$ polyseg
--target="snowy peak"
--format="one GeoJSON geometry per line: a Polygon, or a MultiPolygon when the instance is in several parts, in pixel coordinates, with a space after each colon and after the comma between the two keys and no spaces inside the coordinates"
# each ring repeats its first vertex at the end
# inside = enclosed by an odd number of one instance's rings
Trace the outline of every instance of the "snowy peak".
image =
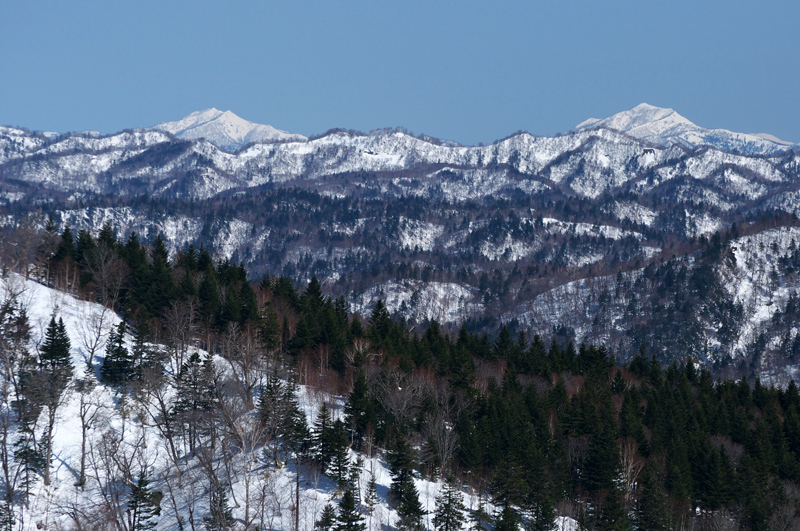
{"type": "Polygon", "coordinates": [[[670,108],[662,108],[643,103],[632,109],[618,113],[604,119],[591,118],[576,126],[577,131],[589,129],[604,128],[617,130],[635,138],[663,146],[679,145],[689,148],[694,148],[704,145],[709,145],[727,151],[736,151],[746,154],[771,154],[789,149],[796,145],[767,134],[751,134],[737,133],[722,129],[707,129],[696,125],[670,108]]]}
{"type": "Polygon", "coordinates": [[[599,127],[604,127],[625,132],[629,134],[640,129],[644,132],[664,131],[676,126],[697,127],[693,123],[677,113],[673,109],[656,107],[643,102],[630,110],[618,113],[610,117],[603,119],[590,118],[576,127],[577,130],[599,127]]]}
{"type": "Polygon", "coordinates": [[[154,127],[154,129],[169,132],[182,139],[192,140],[204,138],[218,147],[231,152],[251,142],[266,142],[305,141],[306,137],[277,129],[269,125],[257,124],[243,119],[230,111],[221,111],[215,108],[211,108],[193,113],[178,121],[162,123],[154,127]]]}

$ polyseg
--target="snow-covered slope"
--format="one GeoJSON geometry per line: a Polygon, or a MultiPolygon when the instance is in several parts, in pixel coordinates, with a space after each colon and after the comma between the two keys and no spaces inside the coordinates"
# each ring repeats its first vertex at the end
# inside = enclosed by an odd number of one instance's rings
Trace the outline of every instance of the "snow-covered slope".
{"type": "Polygon", "coordinates": [[[721,129],[706,129],[696,125],[670,108],[662,108],[643,103],[630,110],[618,113],[604,119],[591,118],[576,126],[576,131],[603,127],[620,131],[634,137],[660,146],[679,145],[691,148],[707,145],[728,151],[736,151],[747,154],[771,154],[786,150],[796,145],[767,134],[744,134],[721,129]]]}
{"type": "Polygon", "coordinates": [[[154,129],[169,132],[182,139],[193,140],[204,138],[218,147],[227,151],[233,151],[249,143],[260,142],[306,141],[306,137],[277,129],[269,125],[256,124],[243,119],[230,111],[222,111],[213,108],[195,112],[178,121],[168,122],[157,125],[154,129]]]}
{"type": "MultiPolygon", "coordinates": [[[[132,483],[145,472],[149,475],[151,492],[156,492],[160,511],[156,530],[199,529],[209,512],[210,485],[207,472],[193,450],[170,447],[165,431],[159,428],[158,400],[173,403],[175,388],[169,383],[161,393],[135,393],[123,396],[98,381],[94,387],[69,386],[57,411],[54,430],[50,485],[46,486],[37,474],[32,479],[29,499],[19,496],[10,507],[18,530],[102,528],[116,517],[127,519],[132,483]],[[84,432],[86,437],[86,483],[77,486],[84,432]]],[[[203,455],[211,460],[204,463],[230,481],[224,485],[233,519],[257,527],[275,530],[312,531],[327,502],[335,505],[341,494],[332,480],[311,469],[301,469],[301,480],[296,483],[298,471],[293,461],[277,467],[256,431],[251,448],[251,435],[240,435],[247,445],[239,446],[221,442],[217,452],[203,455]]],[[[120,322],[118,317],[98,304],[77,300],[69,295],[13,274],[0,279],[0,305],[12,299],[26,309],[31,326],[32,351],[39,347],[51,315],[63,319],[71,344],[71,354],[77,377],[94,382],[93,372],[101,365],[109,332],[120,322]]],[[[388,493],[392,478],[382,453],[375,451],[362,457],[356,484],[362,497],[372,476],[377,486],[377,503],[371,514],[364,514],[365,531],[391,529],[398,521],[397,511],[389,504],[388,493]]],[[[343,416],[344,398],[301,384],[297,393],[298,404],[311,425],[325,403],[335,418],[343,416]]],[[[423,523],[430,531],[443,482],[416,477],[414,481],[424,512],[423,523]]],[[[236,414],[225,420],[241,433],[249,434],[253,411],[228,409],[236,414]]],[[[218,355],[213,360],[215,376],[228,383],[219,384],[230,391],[230,364],[218,355]]],[[[462,490],[462,501],[468,510],[475,510],[479,503],[476,491],[462,490]]],[[[554,522],[557,530],[574,531],[576,522],[561,515],[554,522]]],[[[356,463],[357,455],[348,449],[350,462],[356,463]]],[[[491,513],[496,508],[488,503],[483,509],[491,513]]],[[[9,400],[0,405],[10,409],[9,400]]],[[[11,458],[12,473],[17,463],[11,458]]],[[[15,437],[15,425],[9,433],[15,437]]],[[[125,338],[130,348],[132,338],[125,338]]]]}

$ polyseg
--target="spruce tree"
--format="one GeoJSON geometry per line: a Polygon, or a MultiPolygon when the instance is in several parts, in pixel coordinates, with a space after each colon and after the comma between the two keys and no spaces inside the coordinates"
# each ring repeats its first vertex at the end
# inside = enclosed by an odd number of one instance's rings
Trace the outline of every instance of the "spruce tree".
{"type": "Polygon", "coordinates": [[[413,469],[415,462],[411,448],[406,441],[401,438],[397,438],[388,456],[390,471],[393,479],[390,488],[390,495],[395,505],[399,519],[397,523],[397,528],[406,531],[421,531],[423,527],[421,519],[425,513],[419,500],[418,492],[414,483],[414,474],[413,469]]]}
{"type": "Polygon", "coordinates": [[[132,531],[149,531],[156,527],[161,510],[160,506],[161,492],[153,492],[150,488],[146,472],[142,472],[138,479],[136,484],[131,488],[131,492],[128,504],[129,529],[132,531]]]}
{"type": "Polygon", "coordinates": [[[227,531],[233,528],[235,521],[232,514],[232,510],[228,505],[227,493],[224,486],[218,483],[211,489],[209,501],[209,513],[203,520],[207,531],[227,531]]]}
{"type": "Polygon", "coordinates": [[[315,523],[314,529],[318,531],[332,531],[336,522],[336,513],[333,507],[330,503],[327,503],[324,508],[319,519],[315,523]]]}
{"type": "Polygon", "coordinates": [[[376,479],[374,473],[371,473],[369,483],[368,481],[366,492],[364,497],[363,504],[367,509],[368,514],[372,515],[376,506],[378,505],[379,501],[377,489],[377,484],[376,479]]]}
{"type": "Polygon", "coordinates": [[[344,488],[347,483],[350,467],[349,451],[347,432],[343,422],[338,418],[333,424],[330,440],[332,445],[331,450],[330,462],[327,471],[328,475],[337,482],[338,488],[344,488]]]}
{"type": "Polygon", "coordinates": [[[46,486],[50,484],[50,460],[52,456],[52,441],[57,409],[61,403],[62,395],[73,375],[74,369],[71,359],[70,352],[71,345],[62,318],[57,323],[53,316],[47,329],[39,357],[39,370],[42,387],[41,391],[44,397],[44,404],[48,409],[47,425],[43,436],[45,451],[44,481],[46,486]]]}
{"type": "Polygon", "coordinates": [[[666,499],[663,489],[660,487],[658,478],[652,466],[647,466],[643,472],[641,478],[639,487],[640,493],[635,509],[635,522],[637,529],[644,529],[650,531],[666,531],[668,528],[668,521],[666,499]]]}
{"type": "Polygon", "coordinates": [[[105,357],[100,370],[100,377],[103,382],[110,385],[119,385],[123,384],[129,380],[133,369],[131,357],[125,345],[124,337],[126,330],[125,322],[120,322],[116,329],[111,331],[107,343],[105,357]]]}
{"type": "Polygon", "coordinates": [[[464,513],[466,509],[463,503],[461,492],[455,484],[452,477],[445,484],[441,493],[436,499],[436,508],[433,523],[437,531],[459,531],[465,521],[464,513]]]}
{"type": "Polygon", "coordinates": [[[364,531],[365,527],[361,514],[357,507],[355,496],[352,489],[346,489],[339,504],[339,508],[334,531],[364,531]]]}

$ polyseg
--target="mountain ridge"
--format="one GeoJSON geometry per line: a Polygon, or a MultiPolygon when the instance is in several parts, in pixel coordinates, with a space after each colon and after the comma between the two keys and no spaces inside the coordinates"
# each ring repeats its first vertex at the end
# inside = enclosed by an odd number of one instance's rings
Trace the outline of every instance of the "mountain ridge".
{"type": "Polygon", "coordinates": [[[226,151],[234,151],[250,143],[257,142],[270,142],[303,141],[308,140],[305,136],[291,133],[277,129],[269,125],[253,123],[243,119],[230,111],[221,111],[215,108],[194,112],[179,120],[171,122],[166,122],[156,125],[152,129],[168,132],[183,140],[196,140],[204,138],[218,147],[226,151]]]}
{"type": "Polygon", "coordinates": [[[599,128],[607,128],[619,131],[638,139],[662,146],[678,145],[693,149],[706,145],[729,151],[735,151],[750,155],[761,154],[772,154],[798,147],[798,144],[787,142],[767,133],[751,134],[734,132],[723,129],[709,129],[698,126],[670,108],[663,108],[643,103],[629,110],[620,112],[602,119],[591,118],[577,125],[573,131],[578,131],[599,128]]]}

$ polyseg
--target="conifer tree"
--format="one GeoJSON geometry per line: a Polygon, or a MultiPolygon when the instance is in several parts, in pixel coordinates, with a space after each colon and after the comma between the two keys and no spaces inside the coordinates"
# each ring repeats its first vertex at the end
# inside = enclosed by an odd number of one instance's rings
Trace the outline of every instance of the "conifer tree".
{"type": "Polygon", "coordinates": [[[323,470],[327,469],[333,454],[333,443],[332,438],[333,434],[331,416],[326,403],[323,403],[313,427],[313,436],[314,458],[323,470]]]}
{"type": "Polygon", "coordinates": [[[330,503],[327,503],[324,508],[319,519],[315,523],[315,530],[320,531],[332,531],[336,523],[336,513],[333,507],[330,503]]]}
{"type": "Polygon", "coordinates": [[[357,507],[355,496],[352,489],[347,488],[344,493],[339,504],[338,514],[336,518],[336,523],[334,527],[334,531],[364,531],[365,527],[361,514],[357,507]]]}
{"type": "Polygon", "coordinates": [[[136,484],[131,488],[131,492],[128,504],[128,514],[129,524],[128,528],[132,531],[149,531],[156,527],[161,510],[160,506],[161,492],[155,492],[150,489],[150,482],[145,471],[139,477],[136,484]]]}
{"type": "Polygon", "coordinates": [[[485,501],[482,490],[478,492],[478,506],[470,515],[470,520],[471,524],[469,528],[472,531],[488,531],[490,527],[491,518],[486,509],[485,501]]]}
{"type": "Polygon", "coordinates": [[[652,466],[648,466],[643,472],[640,485],[639,484],[640,494],[635,509],[635,521],[637,529],[643,529],[655,531],[666,531],[668,528],[668,522],[666,500],[665,495],[659,484],[658,479],[654,471],[652,466]]]}
{"type": "Polygon", "coordinates": [[[124,339],[126,328],[124,321],[121,321],[114,331],[112,330],[107,341],[105,357],[100,370],[101,381],[111,385],[118,385],[123,384],[129,380],[132,370],[132,362],[131,357],[125,345],[124,339]]]}
{"type": "Polygon", "coordinates": [[[39,371],[41,375],[42,391],[44,398],[44,404],[48,409],[48,421],[43,438],[45,459],[44,476],[45,485],[50,485],[50,468],[49,464],[52,454],[53,431],[55,424],[57,409],[61,403],[62,395],[73,375],[74,369],[71,359],[70,352],[71,345],[62,318],[57,323],[54,317],[51,317],[39,355],[39,371]]]}
{"type": "Polygon", "coordinates": [[[463,503],[461,494],[452,477],[447,480],[441,493],[436,499],[436,508],[433,523],[437,531],[459,531],[465,521],[464,513],[466,509],[463,503]]]}
{"type": "Polygon", "coordinates": [[[395,441],[392,449],[387,457],[393,479],[390,488],[390,495],[395,505],[399,518],[397,528],[406,531],[421,531],[422,527],[421,518],[425,513],[419,500],[418,492],[413,480],[414,476],[413,470],[415,462],[411,448],[405,440],[398,437],[395,441]]]}
{"type": "Polygon", "coordinates": [[[520,520],[520,516],[512,506],[505,506],[495,520],[494,531],[518,531],[520,520]]]}
{"type": "Polygon", "coordinates": [[[339,488],[344,488],[349,480],[350,461],[348,451],[349,450],[347,431],[343,422],[338,418],[332,425],[330,440],[332,445],[331,450],[330,463],[327,470],[330,477],[336,481],[339,488]]]}
{"type": "Polygon", "coordinates": [[[225,487],[218,482],[210,491],[209,504],[209,513],[204,519],[205,527],[207,531],[227,531],[233,528],[235,521],[233,517],[232,510],[228,505],[228,499],[225,487]]]}
{"type": "Polygon", "coordinates": [[[377,482],[374,473],[370,473],[370,479],[367,484],[367,488],[364,497],[363,504],[367,509],[367,511],[370,516],[373,514],[375,506],[379,503],[377,487],[377,482]]]}

